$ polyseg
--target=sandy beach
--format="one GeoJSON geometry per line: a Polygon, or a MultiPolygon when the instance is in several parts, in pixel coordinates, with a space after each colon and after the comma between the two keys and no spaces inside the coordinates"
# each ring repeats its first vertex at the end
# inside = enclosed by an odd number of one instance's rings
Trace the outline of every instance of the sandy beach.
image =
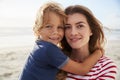
{"type": "MultiPolygon", "coordinates": [[[[22,69],[26,59],[32,49],[33,45],[29,45],[27,46],[19,47],[19,46],[8,48],[0,49],[0,80],[18,80],[18,77],[22,69]]],[[[115,80],[120,80],[120,53],[119,55],[120,51],[120,40],[111,40],[113,41],[108,41],[108,43],[106,45],[105,50],[106,48],[106,53],[105,55],[110,57],[117,65],[118,69],[117,79],[115,80]]]]}

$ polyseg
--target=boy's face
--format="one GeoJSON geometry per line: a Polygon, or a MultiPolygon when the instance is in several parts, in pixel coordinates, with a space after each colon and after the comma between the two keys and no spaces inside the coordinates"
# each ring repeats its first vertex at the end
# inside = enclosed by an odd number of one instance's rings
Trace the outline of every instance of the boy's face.
{"type": "Polygon", "coordinates": [[[51,13],[50,11],[49,15],[48,19],[49,17],[47,24],[44,26],[43,27],[40,31],[40,39],[50,42],[56,45],[61,41],[64,35],[64,27],[62,22],[61,21],[60,17],[54,13],[52,11],[51,13]]]}

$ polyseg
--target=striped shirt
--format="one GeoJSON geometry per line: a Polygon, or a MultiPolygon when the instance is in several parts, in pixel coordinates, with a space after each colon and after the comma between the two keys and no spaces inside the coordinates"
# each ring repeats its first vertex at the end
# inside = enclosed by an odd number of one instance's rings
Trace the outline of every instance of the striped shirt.
{"type": "Polygon", "coordinates": [[[100,58],[97,63],[90,71],[90,72],[83,76],[73,74],[69,73],[68,74],[66,80],[115,80],[116,75],[117,71],[117,68],[115,64],[112,60],[107,57],[104,56],[100,58]]]}

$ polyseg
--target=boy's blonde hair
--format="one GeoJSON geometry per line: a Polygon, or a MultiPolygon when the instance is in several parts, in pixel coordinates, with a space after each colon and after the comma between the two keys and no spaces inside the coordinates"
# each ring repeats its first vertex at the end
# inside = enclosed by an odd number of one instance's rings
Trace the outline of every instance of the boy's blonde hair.
{"type": "Polygon", "coordinates": [[[64,10],[60,5],[59,3],[53,2],[49,2],[45,4],[41,7],[40,8],[37,13],[36,19],[35,22],[33,29],[34,32],[37,37],[38,38],[40,34],[39,35],[39,30],[45,26],[49,19],[49,15],[50,17],[49,13],[52,12],[59,16],[61,20],[61,22],[64,26],[66,20],[66,16],[64,12],[64,10]]]}

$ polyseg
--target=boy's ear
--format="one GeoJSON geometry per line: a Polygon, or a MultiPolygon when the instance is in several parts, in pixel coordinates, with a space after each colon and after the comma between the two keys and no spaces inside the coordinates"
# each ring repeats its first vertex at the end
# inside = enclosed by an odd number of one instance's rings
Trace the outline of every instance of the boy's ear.
{"type": "Polygon", "coordinates": [[[39,29],[38,31],[39,35],[41,33],[41,29],[39,29]]]}

